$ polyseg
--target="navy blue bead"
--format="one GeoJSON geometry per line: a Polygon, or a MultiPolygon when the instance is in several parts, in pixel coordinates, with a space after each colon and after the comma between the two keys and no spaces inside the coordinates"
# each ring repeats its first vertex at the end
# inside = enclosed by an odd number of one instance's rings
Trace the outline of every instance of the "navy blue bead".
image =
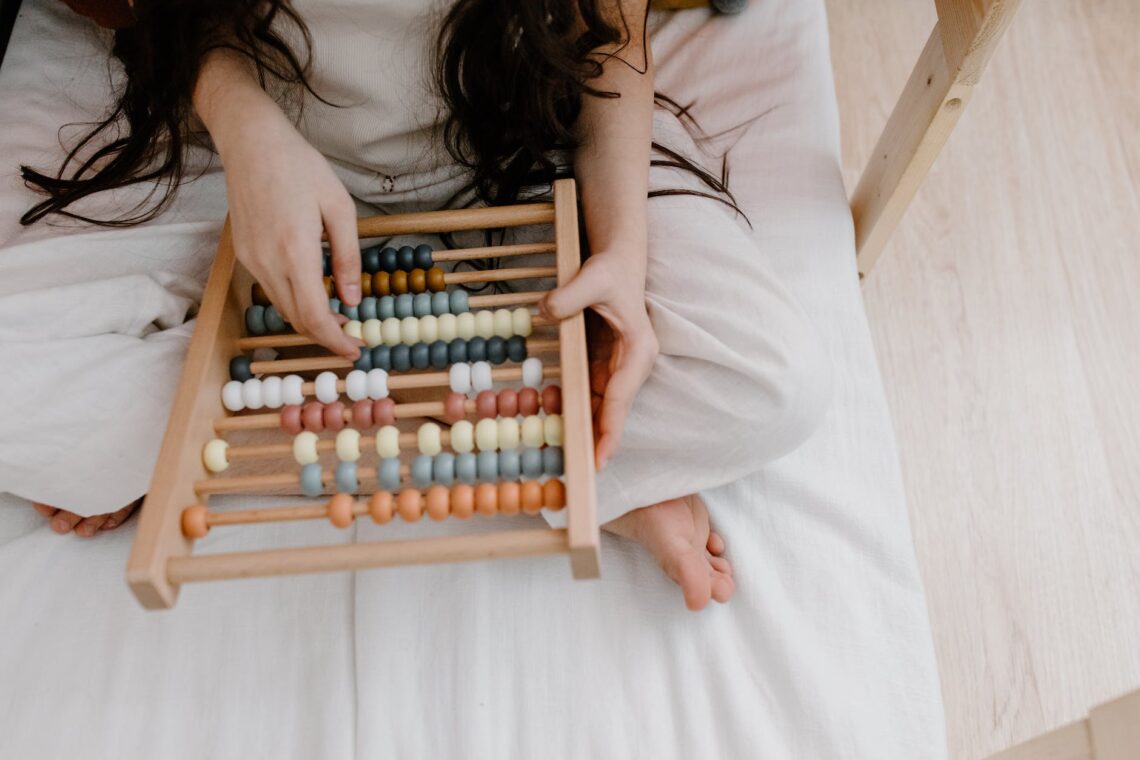
{"type": "Polygon", "coordinates": [[[398,266],[398,259],[396,250],[391,247],[385,247],[380,252],[380,271],[391,273],[397,270],[398,266]]]}
{"type": "Polygon", "coordinates": [[[341,309],[341,313],[349,319],[352,320],[359,320],[359,307],[355,305],[351,306],[342,304],[341,309]]]}
{"type": "Polygon", "coordinates": [[[542,461],[544,474],[551,476],[559,476],[564,475],[563,448],[556,446],[550,446],[542,449],[542,461]]]}
{"type": "Polygon", "coordinates": [[[420,317],[431,315],[432,311],[431,305],[431,294],[427,293],[420,293],[413,296],[413,316],[420,317]]]}
{"type": "Polygon", "coordinates": [[[277,333],[285,331],[286,327],[286,323],[283,317],[275,306],[271,305],[266,307],[264,317],[267,331],[271,333],[277,333]]]}
{"type": "Polygon", "coordinates": [[[487,360],[486,348],[487,344],[487,340],[479,336],[475,336],[467,341],[467,351],[468,361],[474,362],[487,360]]]}
{"type": "Polygon", "coordinates": [[[386,296],[381,296],[378,301],[377,308],[377,318],[382,320],[395,317],[395,297],[390,295],[386,296]]]}
{"type": "Polygon", "coordinates": [[[359,308],[359,320],[364,321],[371,319],[376,319],[378,315],[377,308],[377,298],[372,296],[362,298],[359,308]]]}
{"type": "Polygon", "coordinates": [[[448,344],[444,341],[438,340],[430,344],[430,363],[433,369],[446,369],[449,365],[448,354],[448,344]]]}
{"type": "Polygon", "coordinates": [[[324,254],[322,258],[323,258],[323,272],[324,276],[332,276],[332,262],[331,258],[328,254],[324,254]]]}
{"type": "Polygon", "coordinates": [[[245,313],[245,321],[247,332],[251,335],[257,336],[266,334],[267,328],[264,320],[265,306],[255,304],[249,307],[245,313]]]}
{"type": "Polygon", "coordinates": [[[527,358],[528,352],[527,353],[526,339],[520,335],[516,335],[506,340],[506,349],[507,357],[511,362],[521,363],[527,358]]]}
{"type": "Polygon", "coordinates": [[[373,368],[372,357],[372,352],[366,348],[361,349],[360,357],[354,363],[354,369],[368,371],[373,368]]]}
{"type": "Polygon", "coordinates": [[[449,363],[454,364],[468,361],[467,341],[461,338],[455,338],[448,344],[448,355],[449,363]]]}
{"type": "Polygon", "coordinates": [[[404,293],[395,297],[395,304],[394,313],[395,317],[402,319],[410,316],[414,316],[414,295],[409,293],[404,293]]]}
{"type": "Polygon", "coordinates": [[[433,250],[431,246],[424,244],[420,244],[414,250],[414,267],[425,270],[425,271],[431,268],[433,264],[433,250]]]}
{"type": "Polygon", "coordinates": [[[361,254],[362,268],[363,272],[372,273],[379,271],[380,265],[379,248],[374,246],[364,249],[361,254]]]}
{"type": "Polygon", "coordinates": [[[251,371],[251,361],[250,357],[243,355],[239,355],[232,358],[229,365],[230,376],[232,380],[243,381],[250,379],[254,376],[251,371]]]}
{"type": "Polygon", "coordinates": [[[432,313],[437,316],[450,313],[449,298],[449,293],[442,291],[431,293],[431,299],[432,313]]]}
{"type": "Polygon", "coordinates": [[[370,353],[371,355],[372,368],[377,369],[382,369],[388,372],[391,368],[390,357],[390,347],[385,345],[380,345],[372,348],[370,353]]]}
{"type": "Polygon", "coordinates": [[[430,349],[428,344],[423,342],[419,342],[411,346],[410,354],[411,360],[411,364],[414,369],[425,369],[429,368],[431,364],[430,357],[430,349]]]}
{"type": "Polygon", "coordinates": [[[506,342],[501,336],[494,336],[486,340],[486,360],[495,365],[499,365],[505,362],[507,357],[506,348],[506,342]]]}
{"type": "Polygon", "coordinates": [[[415,260],[414,249],[410,246],[402,246],[397,253],[398,269],[405,271],[411,271],[415,266],[415,260]]]}
{"type": "Polygon", "coordinates": [[[410,352],[410,347],[405,344],[400,344],[392,347],[390,353],[391,371],[402,372],[408,371],[412,368],[410,352]]]}

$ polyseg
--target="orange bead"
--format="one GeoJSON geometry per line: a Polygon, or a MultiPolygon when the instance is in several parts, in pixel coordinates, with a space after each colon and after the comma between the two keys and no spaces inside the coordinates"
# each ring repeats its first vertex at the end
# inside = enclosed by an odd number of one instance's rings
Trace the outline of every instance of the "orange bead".
{"type": "Polygon", "coordinates": [[[483,483],[475,487],[475,507],[477,512],[482,515],[489,516],[496,514],[498,511],[498,492],[495,484],[483,483]]]}
{"type": "Polygon", "coordinates": [[[373,283],[372,276],[367,273],[361,273],[361,286],[362,296],[371,296],[373,293],[373,283]]]}
{"type": "Polygon", "coordinates": [[[269,305],[270,301],[266,292],[262,286],[258,283],[254,283],[251,288],[251,299],[254,304],[265,306],[269,305]]]}
{"type": "Polygon", "coordinates": [[[335,288],[334,283],[332,278],[326,275],[323,279],[326,293],[329,298],[333,297],[335,288]]]}
{"type": "Polygon", "coordinates": [[[422,269],[417,268],[412,270],[408,275],[408,281],[409,289],[414,293],[421,293],[427,291],[426,272],[422,269]]]}
{"type": "Polygon", "coordinates": [[[409,292],[408,273],[401,270],[397,270],[391,274],[389,279],[391,294],[398,295],[409,292]]]}
{"type": "Polygon", "coordinates": [[[369,513],[376,524],[385,524],[391,521],[393,514],[392,496],[390,492],[386,491],[377,491],[371,497],[369,503],[369,513]]]}
{"type": "Polygon", "coordinates": [[[529,514],[536,514],[540,511],[543,501],[543,492],[542,485],[537,481],[526,481],[521,484],[520,490],[521,494],[521,500],[523,511],[529,514]]]}
{"type": "Polygon", "coordinates": [[[421,495],[418,490],[411,488],[406,488],[399,492],[397,499],[397,510],[402,520],[409,523],[416,522],[422,517],[423,511],[423,505],[421,495]]]}
{"type": "Polygon", "coordinates": [[[390,286],[389,273],[380,271],[373,274],[371,278],[373,294],[375,296],[384,296],[390,294],[390,286]]]}
{"type": "Polygon", "coordinates": [[[446,287],[444,272],[440,267],[432,267],[427,271],[426,276],[428,290],[435,292],[445,291],[446,287]]]}
{"type": "Polygon", "coordinates": [[[521,500],[520,487],[518,483],[509,481],[504,481],[499,484],[499,513],[506,515],[515,515],[520,511],[521,505],[521,500]]]}
{"type": "Polygon", "coordinates": [[[336,527],[341,528],[346,528],[352,525],[355,517],[353,512],[354,506],[354,500],[352,496],[346,493],[338,493],[332,497],[328,504],[327,511],[330,522],[336,527]]]}
{"type": "Polygon", "coordinates": [[[429,516],[432,520],[439,521],[446,519],[450,513],[450,493],[447,487],[439,484],[433,486],[427,491],[426,498],[426,509],[429,516]]]}
{"type": "Polygon", "coordinates": [[[184,536],[191,539],[196,539],[204,537],[209,532],[208,515],[208,511],[205,505],[197,504],[184,509],[181,518],[181,525],[184,536]]]}
{"type": "Polygon", "coordinates": [[[563,508],[566,503],[565,487],[562,481],[557,479],[550,479],[545,482],[542,487],[542,498],[544,506],[550,509],[555,510],[563,508]]]}
{"type": "Polygon", "coordinates": [[[470,518],[474,512],[474,490],[471,485],[461,483],[453,486],[451,492],[451,511],[452,515],[461,520],[470,518]]]}

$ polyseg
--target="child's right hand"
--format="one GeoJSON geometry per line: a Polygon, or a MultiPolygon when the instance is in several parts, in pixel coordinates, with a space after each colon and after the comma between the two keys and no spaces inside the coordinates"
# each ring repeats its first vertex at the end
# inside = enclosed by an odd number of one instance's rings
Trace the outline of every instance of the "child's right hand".
{"type": "Polygon", "coordinates": [[[331,247],[333,276],[339,298],[348,305],[359,304],[361,262],[353,201],[322,155],[305,140],[273,100],[261,90],[243,61],[224,51],[213,51],[203,66],[195,93],[195,106],[212,137],[225,169],[231,227],[236,256],[260,283],[275,306],[298,333],[304,333],[336,353],[353,360],[359,357],[359,342],[345,334],[330,309],[323,281],[322,228],[331,247]]]}

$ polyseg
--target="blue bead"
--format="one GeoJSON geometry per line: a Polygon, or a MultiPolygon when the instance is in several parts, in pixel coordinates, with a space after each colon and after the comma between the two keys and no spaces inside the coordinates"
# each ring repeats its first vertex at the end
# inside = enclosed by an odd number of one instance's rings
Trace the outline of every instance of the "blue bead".
{"type": "Polygon", "coordinates": [[[449,292],[449,300],[450,312],[456,314],[463,313],[469,311],[469,304],[467,291],[460,288],[449,292]]]}
{"type": "Polygon", "coordinates": [[[494,451],[480,451],[477,456],[477,476],[479,481],[484,482],[495,482],[499,476],[498,452],[494,451]]]}
{"type": "Polygon", "coordinates": [[[314,497],[320,496],[323,492],[323,486],[321,480],[321,465],[317,463],[303,465],[300,471],[299,481],[302,492],[305,496],[314,497]]]}
{"type": "Polygon", "coordinates": [[[335,476],[336,492],[356,494],[359,489],[359,483],[357,479],[357,470],[355,462],[340,461],[337,466],[335,476]]]}
{"type": "Polygon", "coordinates": [[[382,344],[371,349],[371,356],[372,368],[377,369],[382,369],[386,371],[391,370],[390,347],[382,344]]]}
{"type": "Polygon", "coordinates": [[[433,462],[432,477],[435,483],[448,486],[452,485],[455,479],[455,456],[448,452],[442,452],[433,458],[433,462]]]}
{"type": "Polygon", "coordinates": [[[380,252],[380,270],[389,273],[396,271],[398,267],[397,254],[396,250],[391,247],[385,247],[380,252]]]}
{"type": "Polygon", "coordinates": [[[334,297],[329,297],[329,303],[330,311],[334,314],[339,314],[342,306],[341,302],[338,298],[334,297]]]}
{"type": "Polygon", "coordinates": [[[486,340],[486,360],[495,365],[499,365],[505,362],[507,357],[506,346],[506,342],[501,336],[494,336],[486,340]]]}
{"type": "Polygon", "coordinates": [[[507,358],[512,362],[521,363],[527,358],[528,354],[526,340],[522,335],[516,335],[506,340],[506,350],[507,358]]]}
{"type": "Polygon", "coordinates": [[[521,457],[521,469],[524,476],[529,479],[537,478],[543,474],[543,468],[542,453],[540,449],[534,448],[527,448],[522,450],[521,457]]]}
{"type": "Polygon", "coordinates": [[[431,246],[424,244],[420,244],[414,250],[414,267],[422,269],[426,271],[432,267],[433,263],[433,250],[431,246]]]}
{"type": "Polygon", "coordinates": [[[341,313],[350,320],[359,320],[359,309],[357,305],[350,306],[342,303],[341,309],[341,313]]]}
{"type": "Polygon", "coordinates": [[[354,363],[353,368],[366,371],[373,369],[372,356],[372,352],[365,347],[361,349],[360,357],[354,363]]]}
{"type": "Polygon", "coordinates": [[[475,454],[468,452],[457,455],[455,464],[456,478],[459,482],[467,484],[473,484],[477,482],[477,463],[475,454]]]}
{"type": "Polygon", "coordinates": [[[415,268],[414,253],[414,249],[410,246],[405,245],[400,248],[397,253],[397,259],[398,263],[397,268],[404,271],[410,271],[415,268]]]}
{"type": "Polygon", "coordinates": [[[359,320],[364,321],[377,318],[377,299],[373,296],[369,296],[362,298],[359,308],[359,320]]]}
{"type": "Polygon", "coordinates": [[[374,273],[380,270],[380,261],[379,248],[375,246],[364,249],[361,253],[362,268],[363,272],[374,273]]]}
{"type": "Polygon", "coordinates": [[[245,313],[245,322],[247,331],[250,335],[257,336],[266,334],[267,329],[264,318],[265,306],[255,304],[249,307],[245,313]]]}
{"type": "Polygon", "coordinates": [[[542,452],[542,461],[544,474],[550,476],[560,476],[564,474],[563,448],[558,446],[550,446],[541,450],[542,452]]]}
{"type": "Polygon", "coordinates": [[[419,342],[411,346],[410,354],[411,364],[414,369],[426,369],[431,366],[430,353],[430,349],[428,344],[423,342],[419,342]]]}
{"type": "Polygon", "coordinates": [[[377,318],[382,320],[395,317],[395,297],[388,295],[379,298],[377,308],[377,318]]]}
{"type": "Polygon", "coordinates": [[[414,299],[413,294],[405,293],[395,297],[395,307],[394,312],[396,317],[402,319],[410,316],[414,316],[414,299]]]}
{"type": "Polygon", "coordinates": [[[448,355],[449,363],[454,364],[468,361],[467,341],[461,338],[454,338],[448,345],[448,355]]]}
{"type": "Polygon", "coordinates": [[[431,300],[431,310],[434,315],[439,316],[445,314],[450,313],[449,296],[447,292],[440,291],[430,294],[431,300]]]}
{"type": "Polygon", "coordinates": [[[391,347],[390,356],[391,371],[406,372],[412,368],[410,353],[410,348],[406,343],[391,347]]]}
{"type": "Polygon", "coordinates": [[[420,293],[413,296],[413,315],[417,317],[422,317],[432,314],[431,303],[431,293],[420,293]]]}
{"type": "Polygon", "coordinates": [[[445,369],[449,367],[448,354],[448,344],[440,339],[430,344],[430,364],[433,369],[445,369]]]}
{"type": "Polygon", "coordinates": [[[479,336],[475,336],[467,341],[467,361],[473,362],[486,361],[487,357],[486,348],[487,340],[479,336]]]}
{"type": "Polygon", "coordinates": [[[251,363],[252,361],[249,356],[239,355],[232,358],[229,364],[229,371],[231,380],[244,381],[252,378],[251,363]]]}
{"type": "Polygon", "coordinates": [[[413,483],[419,488],[426,488],[432,484],[432,456],[420,455],[413,460],[410,470],[413,483]]]}
{"type": "Polygon", "coordinates": [[[378,484],[382,490],[395,491],[400,487],[400,460],[396,458],[381,459],[378,469],[378,484]]]}
{"type": "Polygon", "coordinates": [[[275,306],[271,305],[266,307],[264,315],[267,331],[271,333],[277,333],[285,331],[286,327],[286,323],[283,317],[275,306]]]}
{"type": "Polygon", "coordinates": [[[499,453],[499,471],[500,477],[504,480],[518,480],[521,473],[520,458],[518,450],[514,449],[505,449],[499,453]]]}

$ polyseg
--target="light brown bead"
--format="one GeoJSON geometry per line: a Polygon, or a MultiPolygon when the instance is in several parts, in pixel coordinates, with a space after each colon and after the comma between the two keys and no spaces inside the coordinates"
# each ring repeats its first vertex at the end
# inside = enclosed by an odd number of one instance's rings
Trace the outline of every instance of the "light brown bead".
{"type": "Polygon", "coordinates": [[[417,521],[422,517],[423,511],[423,507],[421,495],[418,490],[411,488],[406,488],[401,490],[397,498],[397,508],[400,518],[406,522],[412,523],[417,521]]]}
{"type": "Polygon", "coordinates": [[[355,517],[353,512],[354,504],[354,500],[352,496],[346,493],[338,493],[332,497],[327,506],[329,520],[333,526],[340,528],[346,528],[352,525],[355,517]]]}
{"type": "Polygon", "coordinates": [[[545,482],[542,487],[542,497],[543,505],[548,508],[554,510],[558,510],[564,507],[566,503],[565,488],[563,482],[558,479],[550,479],[545,482]]]}
{"type": "Polygon", "coordinates": [[[416,293],[426,292],[427,289],[426,274],[423,269],[415,268],[408,275],[408,285],[411,292],[416,293]]]}
{"type": "Polygon", "coordinates": [[[390,274],[389,281],[391,294],[396,295],[400,295],[409,292],[408,273],[402,270],[398,270],[390,274]]]}
{"type": "Polygon", "coordinates": [[[431,519],[437,521],[441,521],[447,518],[450,513],[450,493],[447,487],[442,485],[437,484],[428,489],[426,496],[426,511],[431,519]]]}
{"type": "Polygon", "coordinates": [[[470,518],[474,512],[474,489],[468,484],[461,483],[453,486],[451,492],[451,511],[452,515],[461,520],[470,518]]]}
{"type": "Polygon", "coordinates": [[[432,267],[426,272],[427,287],[429,291],[436,292],[444,291],[446,287],[444,272],[440,267],[432,267]]]}
{"type": "Polygon", "coordinates": [[[521,496],[520,487],[517,482],[509,481],[504,481],[499,483],[499,513],[506,515],[515,515],[520,511],[521,505],[521,496]]]}
{"type": "Polygon", "coordinates": [[[200,504],[196,504],[184,509],[181,518],[181,526],[184,536],[191,539],[198,539],[203,537],[209,532],[208,517],[208,511],[206,506],[200,504]]]}
{"type": "Polygon", "coordinates": [[[326,275],[323,279],[326,293],[327,297],[331,298],[334,296],[335,286],[332,278],[326,275]]]}
{"type": "Polygon", "coordinates": [[[371,497],[369,501],[369,513],[375,523],[380,524],[385,524],[391,521],[393,514],[393,501],[391,493],[387,491],[377,491],[371,497]]]}
{"type": "Polygon", "coordinates": [[[372,275],[371,279],[373,295],[378,297],[390,294],[390,283],[389,272],[378,271],[372,275]]]}
{"type": "Polygon", "coordinates": [[[362,296],[369,296],[373,295],[373,285],[372,276],[367,273],[362,273],[360,281],[362,296]]]}
{"type": "Polygon", "coordinates": [[[528,514],[537,514],[541,509],[543,501],[543,493],[542,485],[537,481],[523,481],[520,487],[522,510],[528,514]]]}
{"type": "Polygon", "coordinates": [[[495,485],[490,483],[483,483],[476,486],[475,491],[475,508],[478,513],[485,516],[490,516],[498,513],[498,491],[495,485]]]}

